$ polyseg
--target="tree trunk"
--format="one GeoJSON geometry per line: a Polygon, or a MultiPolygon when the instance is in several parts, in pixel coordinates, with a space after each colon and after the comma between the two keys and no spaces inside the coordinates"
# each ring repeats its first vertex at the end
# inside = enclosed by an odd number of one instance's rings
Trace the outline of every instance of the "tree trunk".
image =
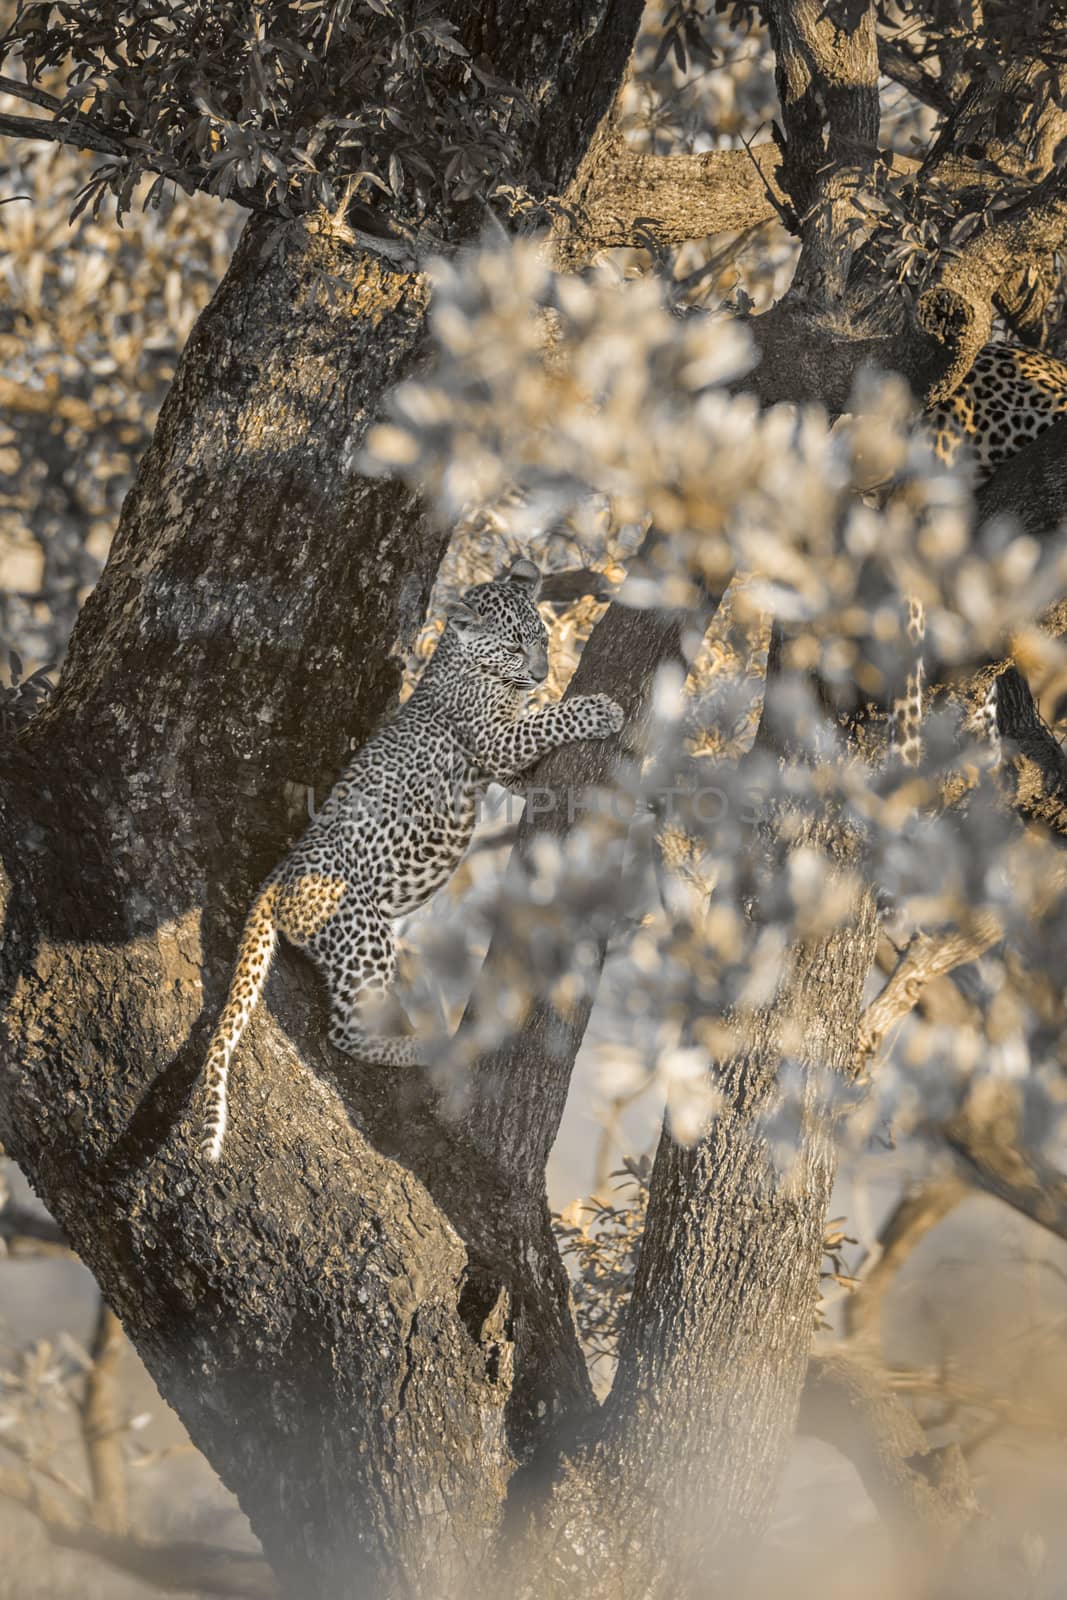
{"type": "MultiPolygon", "coordinates": [[[[851,1079],[858,1015],[877,936],[873,897],[864,893],[850,922],[823,938],[795,946],[785,964],[776,999],[747,1023],[748,1048],[718,1070],[722,1106],[705,1137],[690,1149],[679,1145],[665,1125],[651,1181],[649,1213],[616,1377],[597,1437],[579,1450],[537,1519],[538,1579],[517,1592],[557,1600],[579,1593],[593,1600],[658,1600],[734,1591],[761,1533],[795,1426],[814,1328],[824,1230],[834,1171],[832,1097],[851,1079]],[[777,1100],[785,1061],[796,1069],[798,1102],[777,1132],[764,1119],[783,1115],[777,1100]]],[[[817,846],[847,871],[856,845],[846,832],[820,823],[792,838],[792,846],[817,846]]]]}
{"type": "MultiPolygon", "coordinates": [[[[443,542],[403,489],[359,476],[354,451],[386,388],[410,371],[421,345],[425,298],[422,283],[256,223],[249,226],[225,281],[193,334],[125,513],[106,572],[80,619],[56,700],[7,755],[2,783],[5,1057],[2,1136],[98,1279],[164,1394],[246,1509],[273,1563],[302,1593],[337,1595],[373,1576],[380,1593],[406,1593],[428,1562],[447,1576],[491,1525],[501,1490],[475,1455],[454,1450],[425,1399],[446,1369],[458,1436],[491,1440],[500,1433],[500,1400],[456,1308],[464,1251],[415,1179],[378,1157],[264,1014],[251,1028],[235,1074],[232,1146],[219,1175],[205,1176],[194,1155],[198,1101],[190,1095],[233,954],[234,932],[256,882],[301,825],[286,802],[286,782],[322,782],[342,764],[349,734],[364,739],[398,687],[397,651],[420,622],[443,542]],[[425,1514],[454,1498],[453,1517],[425,1514]]],[[[314,1039],[305,1004],[292,1033],[314,1039]]]]}

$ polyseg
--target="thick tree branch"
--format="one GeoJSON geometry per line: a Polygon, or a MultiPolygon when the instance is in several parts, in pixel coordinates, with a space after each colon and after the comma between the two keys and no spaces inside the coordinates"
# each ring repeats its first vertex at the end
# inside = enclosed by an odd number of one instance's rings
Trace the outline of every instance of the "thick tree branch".
{"type": "Polygon", "coordinates": [[[1027,682],[1014,666],[1009,666],[997,679],[997,726],[1005,745],[1006,769],[1012,787],[1014,807],[1027,820],[1041,822],[1061,838],[1067,839],[1067,754],[1040,717],[1027,682]]]}
{"type": "Polygon", "coordinates": [[[997,213],[995,222],[975,233],[942,264],[936,285],[921,295],[917,307],[919,324],[954,352],[947,372],[927,397],[928,402],[940,400],[953,392],[969,370],[980,348],[989,341],[992,323],[992,300],[1000,285],[1026,261],[1055,251],[1067,233],[1067,200],[1062,193],[1062,178],[1058,173],[1014,205],[997,213]]]}
{"type": "MultiPolygon", "coordinates": [[[[969,215],[988,213],[990,206],[1009,197],[1017,206],[1044,181],[1054,181],[1059,169],[1058,152],[1067,133],[1067,114],[1063,110],[1067,70],[1054,64],[1062,59],[1054,8],[1043,13],[1051,31],[1046,40],[1025,29],[1018,35],[1024,46],[1016,58],[1006,60],[1002,71],[973,73],[964,91],[952,87],[954,109],[922,162],[914,192],[915,218],[931,213],[944,229],[946,216],[958,221],[969,215]]],[[[916,322],[902,294],[887,293],[884,253],[868,247],[857,258],[849,285],[847,318],[856,333],[879,333],[917,347],[900,365],[883,359],[881,365],[902,371],[925,404],[950,392],[964,376],[987,328],[988,302],[1001,284],[1009,296],[1032,256],[1019,257],[991,288],[992,270],[973,284],[976,303],[953,291],[926,300],[924,322],[916,322]],[[941,354],[932,364],[921,359],[924,340],[941,354]]],[[[941,20],[942,38],[965,38],[970,28],[966,10],[948,8],[941,20]]],[[[953,70],[948,63],[963,55],[952,46],[942,58],[942,81],[948,84],[953,70]]],[[[1038,241],[1033,241],[1037,260],[1043,256],[1038,241]]]]}
{"type": "Polygon", "coordinates": [[[770,0],[767,12],[784,127],[779,137],[782,154],[780,181],[796,210],[802,247],[794,278],[785,298],[790,306],[826,320],[840,318],[853,248],[851,227],[857,194],[867,184],[876,162],[880,112],[878,89],[879,67],[874,5],[867,0],[851,0],[846,7],[829,8],[817,0],[770,0]]]}
{"type": "Polygon", "coordinates": [[[851,1461],[888,1528],[896,1535],[907,1560],[916,1566],[916,1579],[928,1579],[931,1553],[949,1548],[972,1520],[976,1507],[965,1462],[955,1446],[945,1451],[932,1450],[914,1411],[890,1389],[876,1369],[845,1353],[814,1356],[809,1364],[798,1421],[799,1430],[829,1442],[851,1461]]]}
{"type": "Polygon", "coordinates": [[[694,155],[657,156],[634,151],[619,134],[599,142],[591,151],[567,199],[571,216],[557,226],[557,247],[561,264],[571,267],[603,248],[632,245],[645,233],[665,245],[723,232],[740,231],[774,216],[787,201],[774,176],[781,156],[774,144],[760,144],[747,150],[720,150],[694,155]]]}
{"type": "MultiPolygon", "coordinates": [[[[862,900],[853,924],[820,941],[794,947],[777,996],[765,1011],[738,1021],[751,1043],[715,1073],[723,1104],[706,1137],[685,1149],[664,1128],[652,1178],[649,1211],[631,1305],[601,1438],[577,1456],[573,1486],[563,1484],[545,1515],[556,1532],[553,1554],[558,1572],[580,1573],[582,1591],[597,1600],[607,1592],[599,1575],[592,1510],[602,1497],[611,1505],[626,1551],[625,1600],[671,1585],[679,1592],[699,1588],[713,1549],[718,1572],[728,1573],[740,1550],[756,1536],[774,1482],[769,1463],[781,1460],[791,1434],[807,1360],[806,1340],[797,1338],[797,1324],[814,1313],[833,1165],[830,1119],[820,1100],[823,1073],[849,1075],[862,986],[874,952],[874,903],[862,900]],[[760,1120],[773,1100],[785,1051],[804,1079],[793,1161],[784,1170],[760,1120]],[[650,1501],[668,1512],[665,1522],[641,1516],[650,1501]],[[639,1520],[643,1533],[638,1546],[623,1531],[639,1520]],[[759,1339],[760,1359],[752,1359],[751,1337],[759,1339]]],[[[819,843],[836,862],[849,858],[845,840],[817,824],[793,845],[819,843]]]]}
{"type": "Polygon", "coordinates": [[[991,195],[1003,192],[1005,181],[1029,188],[1057,171],[1057,155],[1067,128],[1064,92],[1067,87],[1067,65],[1063,61],[1062,32],[1055,6],[1044,10],[1046,33],[1021,30],[1022,51],[1006,62],[1001,72],[975,73],[922,162],[921,180],[940,191],[957,216],[984,209],[991,195]]]}
{"type": "MultiPolygon", "coordinates": [[[[721,233],[741,231],[781,215],[789,200],[780,185],[780,152],[774,143],[757,144],[742,150],[717,150],[700,154],[660,156],[635,151],[617,134],[596,144],[568,196],[569,217],[557,224],[557,247],[561,264],[573,268],[602,248],[632,245],[647,234],[664,245],[721,233]]],[[[899,172],[913,171],[919,164],[905,157],[894,157],[894,169],[899,172]]]]}
{"type": "MultiPolygon", "coordinates": [[[[591,1012],[594,994],[588,992],[562,1016],[546,999],[535,1002],[518,1037],[499,1053],[479,1061],[474,1070],[468,1129],[475,1145],[533,1191],[541,1192],[545,1163],[559,1126],[575,1057],[591,1012]]],[[[602,691],[617,699],[628,715],[623,747],[639,748],[657,667],[679,657],[683,614],[630,607],[617,600],[592,632],[567,695],[602,691]]],[[[533,839],[546,834],[562,839],[575,824],[583,795],[609,785],[619,758],[619,741],[562,747],[544,759],[530,776],[530,787],[549,796],[550,810],[528,807],[519,830],[519,846],[511,872],[522,901],[533,839]]],[[[461,1031],[477,1031],[480,1017],[493,1016],[492,998],[500,987],[528,984],[531,971],[525,954],[531,933],[505,923],[495,936],[461,1031]]],[[[617,830],[609,862],[606,841],[603,890],[607,917],[583,928],[583,937],[594,940],[598,955],[592,966],[598,969],[606,951],[618,889],[625,830],[617,830]]]]}
{"type": "Polygon", "coordinates": [[[833,417],[847,410],[859,370],[867,366],[902,373],[918,396],[926,393],[938,381],[949,359],[945,348],[924,330],[911,328],[894,335],[857,336],[812,321],[804,311],[797,311],[784,299],[762,316],[748,318],[746,325],[761,354],[758,364],[736,387],[755,393],[763,404],[816,402],[824,405],[833,417]]]}

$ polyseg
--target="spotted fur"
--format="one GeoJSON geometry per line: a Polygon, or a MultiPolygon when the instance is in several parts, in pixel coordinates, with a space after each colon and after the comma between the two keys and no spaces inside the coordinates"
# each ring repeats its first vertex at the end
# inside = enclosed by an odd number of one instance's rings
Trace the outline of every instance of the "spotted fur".
{"type": "Polygon", "coordinates": [[[982,349],[961,384],[948,399],[928,410],[925,420],[933,435],[935,452],[942,461],[952,464],[967,446],[974,457],[980,482],[1067,412],[1067,364],[1038,350],[993,342],[982,349]]]}
{"type": "Polygon", "coordinates": [[[916,767],[920,764],[922,752],[921,732],[922,728],[924,675],[923,644],[925,636],[925,612],[921,603],[915,596],[907,598],[906,636],[910,647],[909,657],[911,664],[906,676],[903,693],[894,699],[890,728],[891,749],[895,759],[905,766],[916,767]]]}
{"type": "MultiPolygon", "coordinates": [[[[1067,363],[1037,350],[993,342],[983,348],[954,394],[925,413],[924,424],[932,436],[935,455],[951,466],[968,449],[974,462],[976,482],[981,483],[1002,463],[1030,443],[1067,411],[1067,363]]],[[[903,693],[894,699],[890,719],[890,744],[893,757],[909,767],[919,765],[922,752],[921,734],[924,667],[922,651],[925,623],[921,603],[912,597],[908,599],[907,637],[915,649],[903,693]]],[[[1001,757],[994,679],[981,704],[967,718],[965,727],[987,750],[990,767],[999,768],[1001,757]]]]}
{"type": "Polygon", "coordinates": [[[999,773],[1002,767],[1003,751],[998,722],[998,678],[994,677],[990,682],[981,700],[968,711],[962,722],[962,732],[975,740],[978,765],[994,773],[999,773]]]}
{"type": "Polygon", "coordinates": [[[279,933],[310,956],[327,980],[331,1007],[329,1041],[341,1051],[385,1065],[417,1065],[418,1046],[413,1037],[375,1033],[372,1024],[388,994],[395,972],[393,920],[419,907],[452,876],[472,838],[478,796],[492,780],[508,782],[553,748],[583,738],[606,738],[622,728],[623,710],[607,696],[576,697],[524,715],[527,695],[548,673],[548,637],[536,606],[541,574],[530,561],[519,560],[498,580],[471,588],[451,612],[444,633],[412,696],[351,761],[306,832],[262,885],[247,919],[226,1003],[209,1046],[205,1070],[208,1106],[203,1126],[202,1152],[209,1163],[219,1160],[226,1128],[229,1063],[265,984],[279,933]]]}

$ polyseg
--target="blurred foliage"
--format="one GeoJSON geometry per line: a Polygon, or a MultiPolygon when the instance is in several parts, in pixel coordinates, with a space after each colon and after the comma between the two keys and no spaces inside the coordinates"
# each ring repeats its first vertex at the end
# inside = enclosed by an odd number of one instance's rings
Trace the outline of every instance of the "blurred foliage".
{"type": "MultiPolygon", "coordinates": [[[[533,986],[564,1011],[593,982],[603,1007],[600,1044],[618,1094],[620,1073],[658,1085],[677,1138],[699,1139],[717,1105],[713,1064],[736,1052],[747,1023],[774,994],[793,945],[845,926],[872,885],[891,897],[901,928],[941,926],[994,910],[1032,973],[1048,972],[1061,920],[1059,855],[1036,834],[1021,835],[977,767],[954,708],[939,709],[928,725],[929,768],[920,776],[878,770],[877,739],[860,754],[839,745],[810,689],[810,673],[884,704],[906,655],[900,596],[919,593],[939,658],[962,672],[996,656],[1008,632],[1039,661],[1062,662],[1063,646],[1032,625],[1067,578],[1065,544],[1014,538],[1002,527],[974,539],[967,481],[935,462],[899,380],[861,376],[845,427],[831,428],[819,407],[759,406],[728,387],[751,359],[743,323],[728,317],[676,317],[669,286],[600,268],[580,280],[552,272],[533,243],[516,242],[438,268],[431,320],[436,359],[419,378],[394,392],[390,417],[369,434],[368,465],[408,475],[452,521],[493,506],[505,539],[529,524],[572,523],[630,543],[650,524],[658,535],[644,555],[628,559],[622,603],[695,608],[737,572],[747,573],[709,645],[696,625],[685,647],[694,665],[708,649],[728,662],[749,647],[751,666],[739,681],[710,674],[702,700],[666,671],[655,690],[645,763],[619,777],[626,805],[582,818],[566,838],[537,840],[528,895],[515,888],[495,914],[510,928],[515,994],[499,998],[502,1029],[533,986]],[[758,693],[758,642],[769,610],[790,628],[777,697],[790,741],[807,759],[783,774],[772,746],[738,762],[721,758],[750,739],[758,693]],[[863,845],[850,867],[802,836],[833,805],[863,845]],[[620,856],[620,815],[649,817],[662,842],[683,834],[687,852],[620,856]],[[604,919],[621,929],[608,972],[575,970],[574,949],[604,919]],[[970,807],[944,805],[943,792],[966,767],[980,791],[970,807]],[[790,819],[772,844],[751,829],[760,815],[790,819]],[[872,476],[893,486],[875,501],[863,493],[872,476]],[[743,650],[725,648],[735,628],[743,650]]],[[[991,995],[1010,983],[1019,998],[1008,1046],[990,1010],[948,1035],[912,1022],[912,1049],[882,1070],[867,1109],[850,1120],[860,1140],[889,1108],[899,1129],[951,1116],[981,1069],[1026,1070],[1032,1091],[1054,1106],[1061,1068],[1043,1004],[1007,976],[1002,952],[982,958],[991,995]]],[[[788,1073],[768,1132],[788,1160],[805,1107],[788,1073]]],[[[458,940],[447,948],[454,981],[458,940]]]]}

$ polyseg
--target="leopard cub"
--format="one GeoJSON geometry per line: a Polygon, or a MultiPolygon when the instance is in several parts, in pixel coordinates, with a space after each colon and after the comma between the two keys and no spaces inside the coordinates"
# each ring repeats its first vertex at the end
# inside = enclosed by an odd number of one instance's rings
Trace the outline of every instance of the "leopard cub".
{"type": "Polygon", "coordinates": [[[394,920],[421,905],[454,874],[472,838],[478,797],[492,780],[508,783],[549,750],[577,739],[605,739],[622,727],[623,710],[607,696],[576,697],[524,715],[526,697],[548,675],[548,635],[535,604],[542,576],[533,562],[520,558],[498,580],[473,587],[451,608],[445,630],[412,696],[351,760],[308,829],[262,885],[245,924],[227,1000],[210,1043],[205,1068],[208,1109],[203,1123],[202,1153],[211,1164],[219,1160],[226,1128],[229,1062],[264,987],[279,933],[310,956],[325,977],[331,1004],[330,1041],[339,1050],[382,1065],[416,1065],[419,1047],[413,1037],[376,1034],[369,1021],[386,997],[395,974],[394,920]]]}

